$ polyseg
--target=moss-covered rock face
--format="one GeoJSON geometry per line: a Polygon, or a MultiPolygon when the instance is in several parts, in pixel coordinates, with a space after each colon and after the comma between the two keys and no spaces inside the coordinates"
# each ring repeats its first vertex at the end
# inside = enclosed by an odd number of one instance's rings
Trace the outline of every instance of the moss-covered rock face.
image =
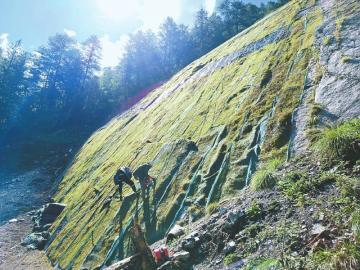
{"type": "MultiPolygon", "coordinates": [[[[324,37],[317,32],[324,23],[324,6],[331,10],[335,2],[346,2],[347,6],[338,4],[334,15],[326,13],[327,16],[348,16],[347,24],[357,20],[350,18],[351,14],[358,14],[359,6],[357,0],[331,1],[305,1],[295,0],[290,3],[187,67],[162,86],[154,91],[130,110],[116,118],[94,134],[82,148],[67,171],[61,183],[55,199],[68,206],[52,229],[52,240],[47,250],[50,259],[62,269],[78,269],[83,265],[93,267],[125,255],[128,249],[127,231],[137,215],[145,230],[148,240],[152,242],[162,238],[172,225],[181,218],[188,209],[199,209],[204,213],[219,201],[232,196],[251,181],[251,177],[260,162],[268,162],[274,159],[283,160],[294,153],[294,146],[299,134],[298,122],[303,129],[310,128],[296,117],[308,112],[310,119],[310,110],[305,109],[299,114],[293,113],[302,108],[312,108],[314,96],[305,91],[310,83],[314,92],[321,79],[319,74],[325,69],[320,62],[319,42],[323,43],[324,37]],[[118,167],[126,165],[134,168],[146,162],[154,163],[149,173],[157,178],[156,190],[146,198],[137,200],[131,189],[125,186],[123,202],[118,199],[112,178],[118,167]]],[[[355,61],[346,61],[344,65],[350,65],[355,61]]],[[[342,27],[337,35],[341,38],[342,27]]]]}

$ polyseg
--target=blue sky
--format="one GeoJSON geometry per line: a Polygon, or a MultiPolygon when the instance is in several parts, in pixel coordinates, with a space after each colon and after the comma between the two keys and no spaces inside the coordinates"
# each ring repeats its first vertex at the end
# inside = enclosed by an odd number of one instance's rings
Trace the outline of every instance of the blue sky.
{"type": "MultiPolygon", "coordinates": [[[[194,14],[199,8],[204,7],[210,12],[214,9],[217,0],[0,0],[0,47],[11,41],[21,39],[27,50],[34,50],[40,45],[45,44],[49,36],[59,33],[65,32],[76,37],[79,41],[83,41],[92,34],[96,34],[101,39],[103,47],[103,66],[114,66],[121,55],[128,34],[140,29],[152,29],[156,30],[159,25],[167,16],[171,16],[178,22],[189,24],[194,14]]],[[[251,2],[261,2],[261,0],[255,0],[251,2]]]]}

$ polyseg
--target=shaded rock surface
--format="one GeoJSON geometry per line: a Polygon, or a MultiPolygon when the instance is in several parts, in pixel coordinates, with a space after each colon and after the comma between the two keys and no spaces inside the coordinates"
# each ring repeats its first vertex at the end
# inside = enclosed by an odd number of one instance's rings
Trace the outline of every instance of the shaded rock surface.
{"type": "Polygon", "coordinates": [[[66,206],[65,204],[55,203],[48,203],[38,210],[30,212],[30,215],[32,215],[32,221],[34,222],[33,229],[33,233],[29,234],[22,240],[21,244],[26,247],[30,249],[37,249],[42,250],[45,248],[46,244],[50,239],[50,234],[48,231],[53,223],[65,208],[66,206]]]}

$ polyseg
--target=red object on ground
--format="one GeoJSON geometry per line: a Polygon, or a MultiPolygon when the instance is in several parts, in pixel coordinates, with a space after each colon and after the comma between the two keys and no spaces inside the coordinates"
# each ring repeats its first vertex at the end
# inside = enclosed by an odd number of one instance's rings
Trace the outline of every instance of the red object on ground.
{"type": "Polygon", "coordinates": [[[161,250],[159,249],[155,249],[153,252],[154,258],[156,262],[160,262],[161,260],[161,250]]]}
{"type": "Polygon", "coordinates": [[[153,255],[156,262],[157,263],[159,263],[167,261],[169,258],[169,252],[168,247],[164,246],[153,250],[153,255]]]}
{"type": "Polygon", "coordinates": [[[169,257],[169,252],[167,247],[165,245],[163,248],[163,252],[166,257],[169,257]]]}

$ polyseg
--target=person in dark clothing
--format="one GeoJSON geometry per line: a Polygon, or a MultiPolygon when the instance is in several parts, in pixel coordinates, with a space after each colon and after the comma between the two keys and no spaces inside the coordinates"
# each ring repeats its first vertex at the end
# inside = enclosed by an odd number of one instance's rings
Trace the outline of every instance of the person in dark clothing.
{"type": "Polygon", "coordinates": [[[114,182],[118,187],[120,195],[120,200],[123,200],[123,196],[122,191],[123,183],[125,183],[129,185],[135,194],[137,192],[136,190],[135,183],[131,180],[132,176],[132,172],[130,168],[128,167],[121,167],[121,168],[117,170],[116,174],[114,176],[114,182]]]}
{"type": "Polygon", "coordinates": [[[136,169],[134,173],[134,177],[139,181],[142,191],[145,192],[145,190],[148,190],[151,186],[155,186],[156,184],[156,179],[153,177],[149,175],[149,170],[150,170],[152,166],[150,163],[147,163],[140,166],[136,169]]]}

